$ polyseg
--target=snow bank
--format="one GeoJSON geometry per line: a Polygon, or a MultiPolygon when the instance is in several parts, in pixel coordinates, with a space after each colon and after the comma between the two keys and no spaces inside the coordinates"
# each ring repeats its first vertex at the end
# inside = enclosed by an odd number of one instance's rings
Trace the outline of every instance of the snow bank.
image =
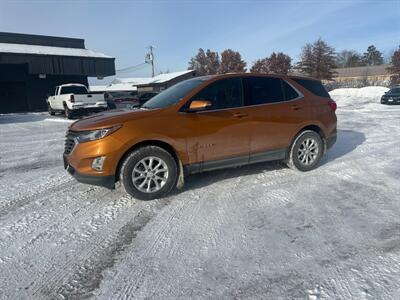
{"type": "Polygon", "coordinates": [[[339,107],[354,106],[363,106],[369,104],[379,104],[381,96],[387,91],[389,90],[388,88],[379,86],[367,86],[369,87],[357,88],[343,88],[335,89],[329,92],[330,96],[336,101],[339,107]]]}

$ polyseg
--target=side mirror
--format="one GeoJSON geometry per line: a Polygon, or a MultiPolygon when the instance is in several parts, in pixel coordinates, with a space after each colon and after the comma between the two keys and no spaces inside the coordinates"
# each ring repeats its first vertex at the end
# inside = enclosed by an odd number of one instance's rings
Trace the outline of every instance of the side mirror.
{"type": "Polygon", "coordinates": [[[195,112],[204,110],[212,106],[212,102],[211,101],[203,100],[193,100],[190,104],[188,111],[189,112],[195,112]]]}

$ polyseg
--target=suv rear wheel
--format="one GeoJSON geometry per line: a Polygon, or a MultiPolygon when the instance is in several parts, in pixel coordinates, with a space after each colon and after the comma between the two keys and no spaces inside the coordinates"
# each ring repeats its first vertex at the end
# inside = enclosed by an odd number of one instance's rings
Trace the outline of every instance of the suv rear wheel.
{"type": "Polygon", "coordinates": [[[314,169],[318,164],[324,152],[324,144],[321,137],[317,132],[311,130],[307,130],[300,133],[296,138],[291,147],[288,160],[287,159],[286,163],[290,168],[301,171],[308,171],[314,169]]]}
{"type": "Polygon", "coordinates": [[[177,164],[171,154],[162,148],[155,146],[146,146],[133,151],[127,156],[122,164],[120,173],[121,181],[126,191],[135,198],[142,200],[149,200],[162,197],[169,193],[176,183],[177,179],[177,164]]]}

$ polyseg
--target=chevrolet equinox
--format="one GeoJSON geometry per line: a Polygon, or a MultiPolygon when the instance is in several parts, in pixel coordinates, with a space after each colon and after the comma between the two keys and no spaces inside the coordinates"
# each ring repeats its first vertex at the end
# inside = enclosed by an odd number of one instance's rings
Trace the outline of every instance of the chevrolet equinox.
{"type": "Polygon", "coordinates": [[[152,98],[137,110],[115,110],[94,115],[77,121],[71,125],[67,132],[64,155],[64,168],[80,182],[107,187],[113,190],[116,181],[120,181],[128,193],[135,198],[146,200],[162,197],[176,186],[181,187],[185,176],[194,173],[281,159],[291,168],[301,171],[308,171],[315,168],[324,154],[336,142],[336,103],[332,100],[320,81],[304,77],[255,74],[247,73],[197,77],[178,83],[152,98]]]}

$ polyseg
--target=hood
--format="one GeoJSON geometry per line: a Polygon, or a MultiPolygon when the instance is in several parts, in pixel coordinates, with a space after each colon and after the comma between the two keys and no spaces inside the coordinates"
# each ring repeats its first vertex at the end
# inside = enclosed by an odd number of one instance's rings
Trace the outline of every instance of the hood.
{"type": "Polygon", "coordinates": [[[115,125],[121,124],[127,121],[131,121],[135,119],[141,118],[148,115],[153,113],[156,110],[142,109],[133,110],[123,109],[117,110],[112,110],[99,113],[83,118],[75,122],[71,125],[69,129],[75,131],[82,131],[98,129],[111,127],[115,125]]]}

